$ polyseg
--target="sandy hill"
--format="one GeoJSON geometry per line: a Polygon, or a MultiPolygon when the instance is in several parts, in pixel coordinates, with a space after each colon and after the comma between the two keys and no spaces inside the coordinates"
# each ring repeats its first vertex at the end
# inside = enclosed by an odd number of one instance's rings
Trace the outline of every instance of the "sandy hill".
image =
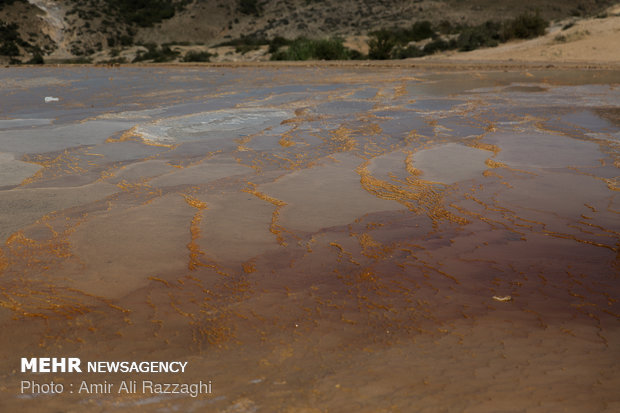
{"type": "Polygon", "coordinates": [[[620,63],[620,5],[616,5],[592,18],[570,18],[558,21],[549,28],[546,35],[530,40],[512,42],[493,48],[480,49],[465,53],[450,53],[433,56],[425,58],[430,60],[445,59],[451,61],[472,61],[573,62],[608,63],[620,63]]]}

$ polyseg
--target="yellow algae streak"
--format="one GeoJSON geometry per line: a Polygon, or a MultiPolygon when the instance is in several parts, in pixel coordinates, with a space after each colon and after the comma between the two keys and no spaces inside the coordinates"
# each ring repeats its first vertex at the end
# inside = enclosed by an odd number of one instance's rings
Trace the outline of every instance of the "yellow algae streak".
{"type": "Polygon", "coordinates": [[[292,131],[288,131],[290,132],[283,133],[280,138],[279,143],[282,147],[286,147],[285,148],[293,146],[297,144],[296,142],[292,140],[292,131]]]}
{"type": "Polygon", "coordinates": [[[249,260],[242,264],[242,266],[244,273],[248,274],[252,273],[256,271],[256,265],[254,261],[255,260],[249,260]]]}
{"type": "Polygon", "coordinates": [[[4,270],[8,267],[8,263],[4,255],[4,253],[2,249],[0,247],[0,276],[3,274],[4,270]]]}
{"type": "Polygon", "coordinates": [[[337,152],[341,152],[350,151],[356,149],[357,141],[351,136],[354,131],[341,125],[340,127],[334,131],[330,132],[330,138],[331,142],[334,146],[334,150],[337,152]]]}
{"type": "Polygon", "coordinates": [[[376,196],[383,199],[396,201],[404,205],[412,211],[419,214],[424,213],[433,220],[433,225],[437,224],[439,220],[445,220],[462,225],[469,223],[465,218],[458,216],[447,210],[443,205],[443,198],[440,192],[434,189],[432,183],[420,179],[412,178],[407,178],[407,184],[402,186],[379,179],[374,176],[369,172],[368,167],[370,161],[366,161],[355,170],[359,174],[362,187],[367,191],[376,196]]]}
{"type": "Polygon", "coordinates": [[[186,203],[192,207],[198,209],[193,218],[190,225],[191,241],[186,245],[190,253],[189,258],[188,268],[190,271],[194,271],[199,267],[204,265],[199,258],[205,255],[205,254],[200,248],[197,241],[200,237],[200,225],[202,218],[203,211],[207,208],[207,204],[189,195],[184,195],[186,203]]]}
{"type": "Polygon", "coordinates": [[[46,177],[57,177],[66,174],[82,174],[89,171],[80,165],[80,161],[74,151],[66,150],[53,157],[46,155],[25,155],[22,161],[35,164],[42,166],[43,168],[38,170],[35,174],[22,181],[21,185],[23,186],[43,179],[46,177]]]}
{"type": "Polygon", "coordinates": [[[275,208],[272,214],[272,220],[270,226],[270,232],[275,235],[277,240],[280,245],[285,246],[287,245],[282,235],[283,228],[277,223],[280,213],[281,208],[287,205],[287,203],[278,199],[272,197],[257,190],[254,183],[249,182],[248,185],[251,187],[242,190],[272,204],[276,207],[275,208]]]}
{"type": "Polygon", "coordinates": [[[415,153],[416,152],[410,152],[405,160],[405,168],[408,173],[413,177],[417,177],[422,175],[422,171],[418,169],[413,166],[413,157],[415,153]]]}
{"type": "Polygon", "coordinates": [[[485,161],[485,163],[486,165],[491,168],[503,168],[507,166],[505,164],[501,162],[495,161],[492,159],[490,158],[485,161]]]}
{"type": "Polygon", "coordinates": [[[106,139],[105,143],[115,143],[131,141],[136,141],[144,144],[150,146],[169,148],[171,149],[176,147],[176,144],[169,144],[158,142],[145,138],[142,134],[138,132],[138,126],[135,126],[130,129],[124,132],[117,138],[111,137],[106,139]]]}
{"type": "Polygon", "coordinates": [[[469,146],[478,149],[489,151],[493,153],[495,157],[501,150],[498,146],[491,144],[483,143],[476,141],[475,142],[467,146],[469,146]]]}

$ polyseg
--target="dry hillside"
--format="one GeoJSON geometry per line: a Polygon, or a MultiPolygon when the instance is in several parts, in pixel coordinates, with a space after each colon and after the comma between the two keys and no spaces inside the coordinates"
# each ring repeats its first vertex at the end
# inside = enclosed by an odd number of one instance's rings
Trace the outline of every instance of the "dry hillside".
{"type": "MultiPolygon", "coordinates": [[[[150,0],[133,1],[129,0],[0,0],[0,23],[15,30],[5,30],[4,41],[18,32],[19,38],[16,44],[20,52],[11,56],[5,53],[1,58],[24,62],[39,54],[47,61],[77,58],[86,61],[131,61],[137,53],[146,49],[138,45],[150,44],[177,44],[180,52],[207,50],[211,47],[239,37],[272,39],[280,35],[289,39],[298,37],[321,38],[336,36],[349,39],[354,46],[363,51],[367,33],[382,28],[409,27],[416,21],[428,20],[434,24],[449,22],[453,25],[478,24],[488,20],[500,21],[527,12],[536,13],[548,20],[594,16],[615,2],[611,0],[538,0],[525,2],[517,0],[374,0],[150,0]]],[[[264,58],[264,49],[234,57],[248,60],[264,58]]],[[[234,50],[220,50],[219,59],[234,54],[234,50]]],[[[7,46],[6,51],[14,53],[15,49],[7,46]]]]}

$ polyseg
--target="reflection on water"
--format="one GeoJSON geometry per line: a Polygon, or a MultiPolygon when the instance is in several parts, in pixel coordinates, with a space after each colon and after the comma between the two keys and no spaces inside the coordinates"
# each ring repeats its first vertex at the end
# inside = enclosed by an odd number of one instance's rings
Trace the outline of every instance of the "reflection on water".
{"type": "MultiPolygon", "coordinates": [[[[410,73],[410,69],[132,69],[11,69],[0,74],[0,99],[5,105],[0,123],[0,318],[3,327],[0,411],[135,411],[310,412],[333,411],[611,411],[618,407],[620,318],[620,250],[618,76],[614,71],[568,72],[410,73]],[[19,395],[18,357],[76,356],[86,360],[188,360],[188,372],[166,380],[213,380],[213,395],[200,398],[132,394],[31,396],[19,395]],[[42,103],[46,95],[61,97],[54,105],[42,103]]],[[[69,384],[78,376],[57,373],[43,378],[69,384]]],[[[152,377],[107,375],[108,382],[152,377]]],[[[104,377],[85,374],[86,379],[102,381],[104,377]]]]}

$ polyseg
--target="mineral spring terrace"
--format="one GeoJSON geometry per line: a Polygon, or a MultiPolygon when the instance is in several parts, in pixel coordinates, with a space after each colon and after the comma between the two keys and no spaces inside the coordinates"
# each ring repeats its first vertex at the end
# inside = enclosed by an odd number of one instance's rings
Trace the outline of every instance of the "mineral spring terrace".
{"type": "Polygon", "coordinates": [[[0,348],[0,410],[30,412],[84,411],[346,412],[520,411],[611,412],[620,410],[620,202],[620,77],[617,71],[524,70],[438,73],[402,68],[21,68],[0,71],[0,348]],[[76,357],[84,360],[163,360],[188,362],[183,376],[155,376],[159,381],[209,382],[213,393],[194,398],[175,394],[77,393],[80,381],[115,383],[154,379],[140,374],[49,373],[31,377],[38,382],[74,383],[75,394],[21,393],[20,357],[76,357]]]}

